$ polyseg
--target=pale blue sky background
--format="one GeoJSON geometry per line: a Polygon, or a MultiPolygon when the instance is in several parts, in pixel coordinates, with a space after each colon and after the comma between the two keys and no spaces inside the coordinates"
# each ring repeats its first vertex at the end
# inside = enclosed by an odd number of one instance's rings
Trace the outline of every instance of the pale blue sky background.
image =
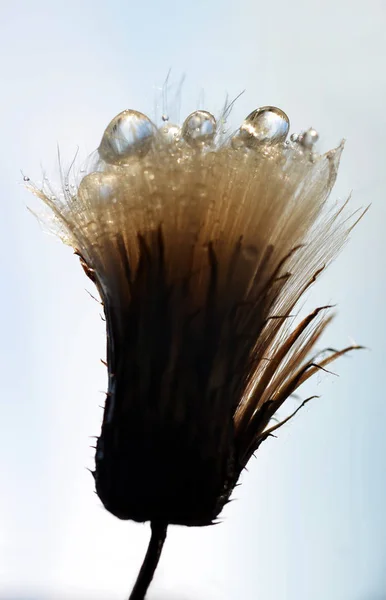
{"type": "Polygon", "coordinates": [[[312,125],[321,132],[321,149],[327,150],[345,137],[347,142],[335,195],[343,197],[353,190],[353,208],[373,202],[371,210],[352,236],[350,244],[310,296],[310,306],[331,301],[339,305],[339,315],[326,336],[327,345],[345,346],[350,335],[372,349],[340,361],[334,368],[341,377],[317,377],[303,393],[323,393],[323,397],[307,407],[277,439],[266,442],[252,462],[220,526],[198,530],[171,529],[149,600],[386,600],[386,400],[385,396],[386,194],[386,68],[386,4],[380,0],[279,1],[270,3],[257,0],[159,1],[15,1],[2,4],[0,47],[1,74],[0,161],[1,183],[0,256],[1,281],[0,408],[0,597],[4,600],[117,600],[125,598],[136,575],[148,541],[148,527],[118,521],[101,508],[86,466],[93,466],[88,436],[98,434],[106,380],[99,358],[104,356],[104,333],[98,305],[83,291],[91,288],[70,250],[43,232],[24,206],[31,200],[21,186],[20,168],[38,180],[42,161],[49,171],[55,166],[57,141],[68,161],[79,144],[83,156],[95,148],[108,121],[124,108],[135,108],[152,115],[157,90],[171,66],[176,81],[186,72],[182,96],[182,115],[196,108],[204,90],[205,108],[217,113],[227,92],[233,97],[246,87],[231,116],[234,127],[255,107],[274,103],[290,115],[293,132],[312,125]]]}

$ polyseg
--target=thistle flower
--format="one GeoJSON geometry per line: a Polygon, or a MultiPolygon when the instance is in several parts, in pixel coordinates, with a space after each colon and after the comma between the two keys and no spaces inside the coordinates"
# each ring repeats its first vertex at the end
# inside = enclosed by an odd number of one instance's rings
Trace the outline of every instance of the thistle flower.
{"type": "Polygon", "coordinates": [[[149,549],[131,598],[143,598],[157,564],[168,525],[202,526],[212,524],[228,501],[240,475],[254,452],[282,423],[270,424],[278,409],[307,379],[351,348],[331,352],[318,363],[309,356],[331,318],[326,307],[319,307],[294,327],[291,316],[301,297],[341,249],[351,228],[344,215],[344,207],[327,203],[336,178],[343,145],[319,157],[313,150],[317,135],[313,129],[286,142],[290,123],[284,112],[274,107],[263,107],[250,113],[234,136],[225,140],[214,117],[204,110],[189,114],[181,128],[166,121],[159,129],[143,114],[129,109],[116,116],[106,129],[94,161],[76,188],[71,190],[70,175],[64,175],[61,195],[46,187],[32,190],[51,208],[58,233],[75,250],[88,277],[96,284],[106,316],[108,389],[101,432],[97,442],[94,474],[97,494],[107,510],[119,518],[151,523],[153,533],[149,549]]]}

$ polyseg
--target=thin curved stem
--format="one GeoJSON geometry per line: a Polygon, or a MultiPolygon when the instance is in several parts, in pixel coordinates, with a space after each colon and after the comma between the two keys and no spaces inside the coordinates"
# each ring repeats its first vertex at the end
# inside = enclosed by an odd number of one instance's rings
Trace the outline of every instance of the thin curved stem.
{"type": "Polygon", "coordinates": [[[144,600],[146,594],[149,586],[152,580],[159,561],[166,536],[167,530],[167,524],[156,522],[151,522],[151,537],[147,551],[141,568],[135,584],[130,596],[128,600],[144,600]]]}

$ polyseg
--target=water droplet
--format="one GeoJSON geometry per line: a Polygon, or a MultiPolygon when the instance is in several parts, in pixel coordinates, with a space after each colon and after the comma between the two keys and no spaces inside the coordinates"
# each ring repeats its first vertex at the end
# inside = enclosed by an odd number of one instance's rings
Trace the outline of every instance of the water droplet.
{"type": "Polygon", "coordinates": [[[216,132],[216,121],[213,115],[206,111],[198,110],[189,115],[185,120],[182,127],[182,135],[186,142],[193,147],[198,147],[210,144],[212,142],[216,132]]]}
{"type": "Polygon", "coordinates": [[[23,176],[23,180],[26,182],[29,182],[30,180],[31,179],[27,176],[23,176]]]}
{"type": "Polygon", "coordinates": [[[295,143],[299,141],[299,134],[293,133],[292,133],[290,137],[290,140],[295,143]]]}
{"type": "Polygon", "coordinates": [[[302,134],[300,141],[303,146],[307,148],[311,149],[318,140],[319,136],[318,132],[315,129],[311,128],[302,134]]]}
{"type": "Polygon", "coordinates": [[[118,181],[115,174],[106,172],[94,172],[84,177],[81,182],[78,191],[78,196],[82,199],[86,200],[89,203],[95,203],[100,202],[107,203],[114,202],[114,198],[116,197],[118,188],[118,181]]]}
{"type": "Polygon", "coordinates": [[[156,129],[154,125],[146,115],[134,110],[125,110],[119,114],[110,122],[105,131],[100,145],[98,150],[101,157],[105,162],[112,164],[125,164],[134,156],[141,156],[147,153],[151,147],[156,129]]]}
{"type": "Polygon", "coordinates": [[[164,122],[167,122],[169,120],[169,116],[167,114],[163,114],[162,117],[161,117],[164,122]]]}
{"type": "Polygon", "coordinates": [[[159,134],[160,132],[162,142],[167,144],[180,141],[181,137],[181,130],[179,126],[169,123],[168,123],[159,128],[159,134]]]}
{"type": "Polygon", "coordinates": [[[266,106],[255,110],[245,119],[240,128],[239,134],[247,146],[254,146],[262,144],[277,144],[285,141],[289,130],[289,120],[286,114],[278,108],[270,106],[266,106]]]}
{"type": "Polygon", "coordinates": [[[92,233],[96,233],[98,230],[98,224],[94,221],[89,221],[85,227],[86,231],[88,231],[92,233]]]}

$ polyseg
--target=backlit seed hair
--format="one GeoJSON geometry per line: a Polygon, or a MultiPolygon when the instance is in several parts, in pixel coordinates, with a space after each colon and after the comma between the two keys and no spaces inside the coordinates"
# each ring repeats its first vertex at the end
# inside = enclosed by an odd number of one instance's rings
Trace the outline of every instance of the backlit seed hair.
{"type": "Polygon", "coordinates": [[[156,566],[168,524],[209,525],[220,513],[247,462],[260,445],[281,423],[272,424],[272,418],[287,399],[312,375],[352,348],[330,352],[318,361],[311,358],[314,347],[330,320],[328,307],[319,307],[295,326],[291,317],[301,298],[343,246],[352,227],[343,206],[327,201],[336,178],[343,145],[319,157],[313,149],[318,136],[313,128],[286,141],[290,120],[278,107],[264,107],[251,112],[232,139],[223,139],[213,115],[202,110],[190,114],[181,127],[165,121],[159,129],[142,113],[126,109],[109,123],[94,160],[77,187],[71,188],[70,175],[63,175],[63,188],[58,195],[47,185],[33,190],[53,211],[56,232],[75,250],[88,277],[96,284],[104,307],[107,332],[108,391],[101,433],[96,446],[95,488],[106,509],[121,519],[151,522],[153,534],[149,550],[131,598],[143,598],[156,566]]]}

